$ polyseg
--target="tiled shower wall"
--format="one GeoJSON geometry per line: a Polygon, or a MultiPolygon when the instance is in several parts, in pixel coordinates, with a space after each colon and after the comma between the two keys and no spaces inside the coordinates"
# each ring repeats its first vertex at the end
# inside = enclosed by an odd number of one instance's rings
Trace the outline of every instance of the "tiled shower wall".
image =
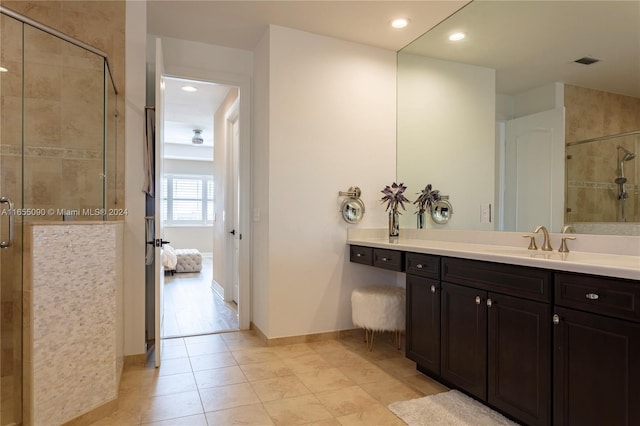
{"type": "MultiPolygon", "coordinates": [[[[25,32],[24,65],[25,83],[24,92],[24,208],[55,208],[56,214],[38,216],[38,220],[63,220],[57,209],[102,208],[103,106],[103,65],[100,57],[27,26],[25,32]]],[[[69,35],[107,53],[118,90],[117,102],[107,113],[124,112],[124,89],[125,1],[21,1],[3,0],[3,6],[69,35]]],[[[107,130],[111,145],[108,152],[109,172],[107,207],[124,207],[124,115],[119,113],[116,126],[107,130]]],[[[3,133],[2,155],[21,156],[20,137],[5,138],[3,133]]],[[[10,105],[15,104],[10,97],[18,94],[3,92],[3,117],[9,113],[10,105]]],[[[21,119],[12,121],[14,132],[20,132],[21,119]]],[[[100,218],[84,216],[75,218],[95,220],[100,218]]],[[[3,41],[3,49],[13,46],[3,41]]],[[[10,126],[8,118],[2,122],[10,126]]],[[[116,98],[109,95],[109,101],[116,98]]]]}
{"type": "MultiPolygon", "coordinates": [[[[606,141],[601,141],[568,147],[566,152],[573,157],[566,162],[567,180],[566,206],[572,210],[565,213],[565,223],[588,222],[615,222],[620,220],[619,186],[614,183],[619,171],[618,154],[615,146],[621,145],[633,152],[638,152],[640,139],[636,136],[606,141]]],[[[640,130],[640,99],[576,86],[565,85],[565,106],[566,112],[565,139],[567,144],[578,141],[609,135],[640,130]]],[[[628,222],[640,222],[640,167],[639,156],[634,160],[625,162],[624,168],[627,179],[627,192],[629,196],[625,203],[625,215],[628,222]]]]}
{"type": "Polygon", "coordinates": [[[24,401],[25,424],[40,425],[53,425],[62,424],[111,402],[116,398],[123,361],[122,284],[122,244],[123,222],[84,222],[80,224],[33,224],[25,227],[25,246],[24,307],[25,313],[24,368],[25,378],[24,401]]]}

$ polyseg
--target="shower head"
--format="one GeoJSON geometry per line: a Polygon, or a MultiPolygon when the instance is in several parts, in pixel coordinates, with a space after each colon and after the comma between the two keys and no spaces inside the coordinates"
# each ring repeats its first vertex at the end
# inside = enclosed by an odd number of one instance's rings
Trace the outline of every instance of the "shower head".
{"type": "Polygon", "coordinates": [[[623,162],[625,161],[629,161],[635,158],[636,156],[636,154],[632,152],[620,145],[619,146],[618,144],[617,149],[622,150],[625,154],[622,159],[621,161],[623,162]]]}

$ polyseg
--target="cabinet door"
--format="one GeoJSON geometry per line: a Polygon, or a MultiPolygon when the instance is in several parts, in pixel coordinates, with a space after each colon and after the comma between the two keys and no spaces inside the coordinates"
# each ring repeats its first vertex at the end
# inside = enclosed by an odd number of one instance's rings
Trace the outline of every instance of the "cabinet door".
{"type": "Polygon", "coordinates": [[[463,389],[481,399],[486,400],[487,325],[486,292],[471,288],[443,282],[441,286],[442,290],[441,309],[442,332],[441,341],[441,377],[447,381],[463,389]]]}
{"type": "Polygon", "coordinates": [[[550,423],[551,389],[551,305],[498,294],[489,293],[487,304],[489,321],[488,332],[488,402],[498,408],[528,425],[546,425],[550,423]]]}
{"type": "Polygon", "coordinates": [[[417,363],[421,367],[436,375],[440,375],[440,285],[438,281],[408,274],[406,280],[406,319],[407,323],[406,350],[406,356],[417,363]]]}
{"type": "Polygon", "coordinates": [[[554,328],[554,425],[640,425],[640,324],[625,321],[563,308],[555,308],[555,312],[560,318],[554,328]]]}

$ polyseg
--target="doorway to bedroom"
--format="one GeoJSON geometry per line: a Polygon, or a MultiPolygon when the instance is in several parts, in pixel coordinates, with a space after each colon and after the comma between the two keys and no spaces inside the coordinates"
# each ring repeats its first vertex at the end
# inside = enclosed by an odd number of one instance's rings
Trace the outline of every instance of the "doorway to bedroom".
{"type": "Polygon", "coordinates": [[[227,278],[229,268],[225,266],[232,262],[233,254],[227,254],[227,228],[233,227],[234,166],[233,151],[239,96],[239,87],[210,82],[166,77],[165,82],[162,163],[162,187],[159,195],[162,199],[162,218],[164,226],[164,240],[169,241],[164,251],[165,274],[163,288],[162,325],[161,338],[181,337],[222,332],[239,329],[237,297],[225,288],[234,288],[227,278]]]}

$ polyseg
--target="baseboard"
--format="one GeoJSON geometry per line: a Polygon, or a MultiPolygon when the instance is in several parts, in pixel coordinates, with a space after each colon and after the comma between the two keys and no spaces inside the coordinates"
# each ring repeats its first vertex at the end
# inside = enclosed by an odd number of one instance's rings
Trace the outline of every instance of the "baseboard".
{"type": "Polygon", "coordinates": [[[258,337],[268,346],[278,346],[302,343],[306,343],[329,340],[338,340],[356,331],[362,333],[362,329],[348,329],[329,332],[318,333],[303,335],[292,336],[277,338],[268,338],[256,324],[250,321],[250,330],[255,331],[258,337]]]}
{"type": "Polygon", "coordinates": [[[63,424],[63,426],[86,426],[91,424],[110,415],[116,411],[118,407],[118,398],[116,398],[95,408],[63,424]]]}
{"type": "Polygon", "coordinates": [[[222,300],[226,300],[224,298],[224,288],[214,279],[212,279],[212,283],[211,286],[212,290],[222,298],[222,300]]]}
{"type": "Polygon", "coordinates": [[[134,355],[130,355],[124,356],[124,369],[134,366],[146,366],[147,354],[136,354],[134,355]]]}

